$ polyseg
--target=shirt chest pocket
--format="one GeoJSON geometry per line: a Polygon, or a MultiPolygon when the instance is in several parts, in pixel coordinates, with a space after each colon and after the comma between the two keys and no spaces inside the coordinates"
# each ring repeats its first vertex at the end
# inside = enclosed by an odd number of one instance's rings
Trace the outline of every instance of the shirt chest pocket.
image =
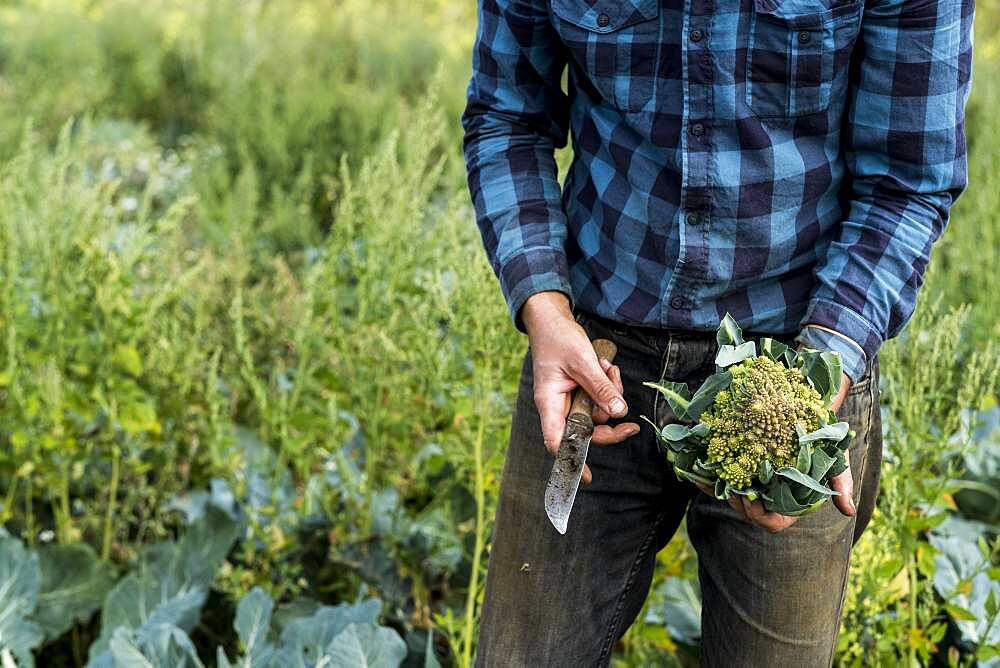
{"type": "Polygon", "coordinates": [[[748,37],[746,71],[746,102],[755,114],[761,117],[796,117],[826,111],[837,91],[842,102],[851,50],[859,30],[862,0],[849,0],[848,4],[827,8],[816,0],[753,0],[748,37]]]}
{"type": "Polygon", "coordinates": [[[555,26],[579,70],[587,79],[579,83],[608,103],[624,111],[641,111],[652,105],[654,93],[660,37],[659,32],[659,0],[552,0],[551,9],[555,26]]]}

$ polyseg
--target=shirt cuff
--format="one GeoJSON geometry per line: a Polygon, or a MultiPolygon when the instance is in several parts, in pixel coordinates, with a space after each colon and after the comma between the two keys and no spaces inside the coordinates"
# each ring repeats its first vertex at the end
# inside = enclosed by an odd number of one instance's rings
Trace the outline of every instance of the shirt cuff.
{"type": "Polygon", "coordinates": [[[572,309],[573,303],[572,291],[568,278],[568,267],[565,255],[561,250],[550,248],[535,248],[522,251],[506,259],[500,266],[499,281],[513,322],[518,331],[526,333],[520,312],[525,301],[532,295],[547,291],[557,291],[567,295],[572,309]]]}
{"type": "Polygon", "coordinates": [[[856,383],[863,377],[867,364],[867,357],[857,343],[838,333],[811,324],[805,326],[795,340],[808,348],[839,353],[842,363],[844,373],[850,378],[852,383],[856,383]]]}

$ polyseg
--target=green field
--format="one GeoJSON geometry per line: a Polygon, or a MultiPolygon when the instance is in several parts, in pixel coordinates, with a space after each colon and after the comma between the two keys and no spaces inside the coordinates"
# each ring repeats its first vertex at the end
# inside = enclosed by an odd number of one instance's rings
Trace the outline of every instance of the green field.
{"type": "MultiPolygon", "coordinates": [[[[285,666],[329,656],[332,665],[470,665],[513,395],[526,340],[514,332],[479,241],[465,183],[459,124],[475,26],[474,3],[337,0],[11,0],[0,12],[0,525],[0,665],[79,666],[285,666]]],[[[1000,665],[1000,411],[998,407],[1000,223],[1000,39],[993,33],[1000,11],[995,0],[979,5],[975,83],[968,114],[970,184],[935,252],[917,316],[882,356],[886,458],[877,515],[855,552],[837,659],[839,665],[1000,665]]],[[[680,538],[662,553],[648,606],[614,653],[618,666],[694,665],[698,630],[695,554],[680,538]]]]}

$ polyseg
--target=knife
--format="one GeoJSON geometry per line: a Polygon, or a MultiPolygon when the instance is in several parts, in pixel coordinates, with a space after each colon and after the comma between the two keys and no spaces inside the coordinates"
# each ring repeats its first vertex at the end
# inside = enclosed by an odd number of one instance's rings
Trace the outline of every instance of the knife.
{"type": "MultiPolygon", "coordinates": [[[[562,441],[561,441],[545,492],[545,509],[548,517],[555,528],[561,535],[566,533],[568,521],[579,487],[583,470],[594,429],[594,425],[592,417],[593,401],[581,386],[574,391],[562,441]]],[[[594,349],[599,357],[612,362],[617,352],[615,344],[605,339],[593,340],[594,349]]]]}

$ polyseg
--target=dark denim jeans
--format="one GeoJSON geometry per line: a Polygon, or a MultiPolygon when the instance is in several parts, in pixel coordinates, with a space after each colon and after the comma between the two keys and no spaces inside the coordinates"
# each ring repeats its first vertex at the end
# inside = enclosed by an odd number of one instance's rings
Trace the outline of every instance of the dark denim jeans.
{"type": "Polygon", "coordinates": [[[855,485],[856,518],[843,517],[830,502],[781,533],[773,534],[741,519],[728,505],[710,498],[675,477],[641,415],[664,417],[659,395],[641,383],[662,378],[688,382],[693,390],[714,370],[715,334],[633,328],[582,314],[577,317],[592,338],[609,338],[617,344],[629,415],[623,420],[640,422],[642,432],[620,444],[591,447],[588,458],[594,482],[580,489],[565,537],[557,534],[543,510],[544,490],[553,460],[542,444],[539,418],[534,405],[530,352],[526,355],[502,480],[482,615],[476,666],[607,666],[614,644],[636,618],[649,591],[656,554],[671,539],[686,514],[688,534],[698,554],[703,605],[701,658],[705,666],[830,666],[836,643],[851,548],[871,517],[877,491],[881,454],[877,359],[851,391],[840,412],[857,434],[849,450],[855,485]]]}

